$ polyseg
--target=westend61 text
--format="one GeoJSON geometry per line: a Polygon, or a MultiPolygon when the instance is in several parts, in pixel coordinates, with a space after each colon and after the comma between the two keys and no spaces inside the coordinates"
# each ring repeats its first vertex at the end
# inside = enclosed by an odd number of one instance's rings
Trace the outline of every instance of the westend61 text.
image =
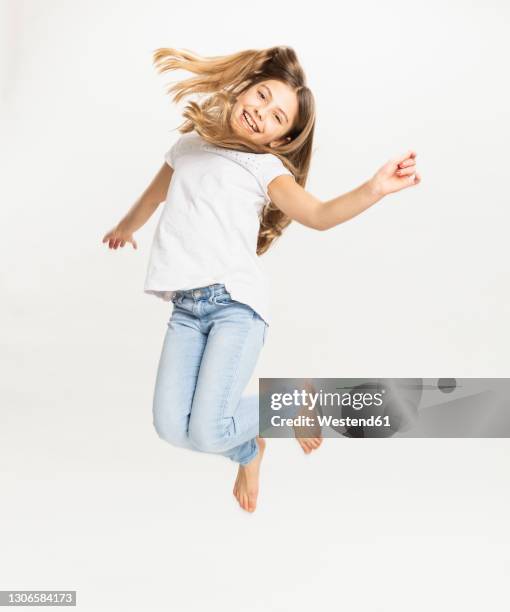
{"type": "MultiPolygon", "coordinates": [[[[375,416],[355,418],[348,417],[340,418],[336,418],[331,416],[317,415],[316,417],[318,424],[322,427],[353,427],[362,426],[373,427],[384,426],[386,427],[390,426],[389,416],[375,416]]],[[[279,415],[273,415],[271,418],[271,425],[275,427],[313,427],[315,424],[314,418],[306,415],[301,415],[294,417],[282,417],[279,415]]]]}

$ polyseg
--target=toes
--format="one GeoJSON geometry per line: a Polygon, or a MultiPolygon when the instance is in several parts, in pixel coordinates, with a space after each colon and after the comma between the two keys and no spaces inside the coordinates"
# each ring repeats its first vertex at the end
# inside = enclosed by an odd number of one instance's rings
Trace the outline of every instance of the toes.
{"type": "Polygon", "coordinates": [[[250,511],[254,511],[256,507],[257,494],[256,492],[254,493],[248,493],[248,510],[250,511]]]}
{"type": "Polygon", "coordinates": [[[243,499],[242,505],[243,509],[247,511],[249,510],[248,496],[245,494],[244,496],[243,494],[242,501],[243,499]]]}
{"type": "Polygon", "coordinates": [[[322,438],[317,437],[315,438],[299,438],[297,439],[305,454],[308,454],[315,450],[320,446],[322,442],[322,438]]]}
{"type": "Polygon", "coordinates": [[[256,508],[256,503],[258,492],[244,492],[240,491],[236,496],[237,499],[242,509],[248,512],[253,512],[256,508]]]}
{"type": "Polygon", "coordinates": [[[322,439],[320,438],[313,438],[310,443],[314,449],[318,448],[322,442],[322,439]]]}

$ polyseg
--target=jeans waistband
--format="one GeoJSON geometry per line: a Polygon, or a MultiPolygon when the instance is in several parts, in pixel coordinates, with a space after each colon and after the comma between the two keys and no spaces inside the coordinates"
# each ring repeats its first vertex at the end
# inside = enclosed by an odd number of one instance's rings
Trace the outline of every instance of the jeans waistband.
{"type": "Polygon", "coordinates": [[[215,283],[210,285],[191,289],[183,290],[177,290],[175,295],[189,297],[196,300],[199,299],[207,299],[214,296],[223,294],[228,292],[227,291],[223,283],[215,283]]]}

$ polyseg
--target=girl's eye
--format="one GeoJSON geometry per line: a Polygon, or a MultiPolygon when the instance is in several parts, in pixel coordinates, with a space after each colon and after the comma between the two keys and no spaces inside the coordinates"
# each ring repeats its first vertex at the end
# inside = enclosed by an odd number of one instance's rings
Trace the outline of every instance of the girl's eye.
{"type": "MultiPolygon", "coordinates": [[[[263,93],[259,90],[258,93],[264,100],[266,99],[263,93]]],[[[282,124],[282,122],[279,116],[277,115],[275,115],[275,116],[280,124],[282,124]]]]}

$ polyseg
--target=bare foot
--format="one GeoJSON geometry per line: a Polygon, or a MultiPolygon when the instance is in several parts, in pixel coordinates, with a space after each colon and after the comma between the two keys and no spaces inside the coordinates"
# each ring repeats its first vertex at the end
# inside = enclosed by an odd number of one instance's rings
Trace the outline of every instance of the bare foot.
{"type": "Polygon", "coordinates": [[[314,450],[318,449],[321,444],[323,439],[320,437],[316,438],[295,438],[300,445],[305,453],[305,454],[309,454],[314,450]]]}
{"type": "Polygon", "coordinates": [[[258,492],[260,466],[266,445],[265,440],[257,436],[256,441],[258,445],[258,454],[247,464],[243,465],[239,465],[238,475],[234,486],[233,493],[242,508],[249,512],[255,511],[258,492]]]}
{"type": "Polygon", "coordinates": [[[310,411],[307,407],[303,407],[298,414],[300,416],[310,416],[313,420],[313,424],[305,426],[294,426],[294,432],[297,441],[305,453],[308,454],[319,448],[323,441],[321,427],[316,418],[316,413],[315,409],[310,411]]]}

